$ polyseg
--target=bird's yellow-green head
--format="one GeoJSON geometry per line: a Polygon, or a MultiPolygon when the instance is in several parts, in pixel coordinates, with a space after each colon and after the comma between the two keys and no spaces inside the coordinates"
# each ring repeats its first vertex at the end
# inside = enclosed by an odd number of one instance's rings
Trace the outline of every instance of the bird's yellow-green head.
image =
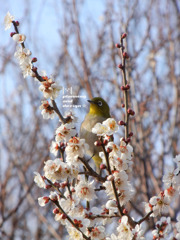
{"type": "Polygon", "coordinates": [[[110,110],[108,105],[105,100],[99,97],[96,97],[89,100],[88,101],[90,104],[89,114],[100,116],[104,117],[105,118],[109,118],[110,116],[110,110]]]}

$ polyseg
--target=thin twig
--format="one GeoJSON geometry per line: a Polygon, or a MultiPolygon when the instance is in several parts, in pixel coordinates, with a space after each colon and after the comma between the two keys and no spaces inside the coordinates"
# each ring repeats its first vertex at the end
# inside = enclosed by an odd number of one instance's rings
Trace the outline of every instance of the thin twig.
{"type": "Polygon", "coordinates": [[[54,111],[55,111],[62,122],[64,125],[67,121],[62,115],[58,108],[56,103],[55,100],[51,99],[51,102],[53,106],[54,111]]]}
{"type": "Polygon", "coordinates": [[[66,217],[67,220],[80,232],[82,233],[80,234],[82,234],[84,239],[89,240],[92,238],[87,237],[80,229],[73,221],[66,213],[60,205],[58,201],[52,201],[60,210],[66,217]]]}
{"type": "Polygon", "coordinates": [[[144,221],[148,219],[147,218],[154,212],[152,211],[150,211],[150,212],[138,221],[137,220],[136,224],[140,224],[144,221]]]}
{"type": "Polygon", "coordinates": [[[50,185],[59,193],[61,197],[66,199],[66,198],[63,194],[59,189],[59,188],[54,185],[50,180],[45,177],[45,178],[50,185]]]}
{"type": "MultiPolygon", "coordinates": [[[[124,90],[124,96],[125,112],[125,139],[129,138],[128,137],[129,131],[129,114],[127,113],[128,109],[128,91],[126,90],[124,90]]],[[[124,57],[123,56],[124,51],[123,38],[121,38],[121,45],[120,43],[121,47],[120,49],[121,51],[122,64],[123,66],[122,71],[123,81],[123,85],[126,86],[127,84],[126,69],[126,58],[124,57]]]]}
{"type": "Polygon", "coordinates": [[[79,174],[84,174],[95,177],[98,181],[103,182],[107,181],[106,180],[106,178],[101,176],[98,174],[93,170],[85,159],[79,157],[78,159],[83,163],[88,171],[89,172],[82,172],[79,174]]]}
{"type": "MultiPolygon", "coordinates": [[[[51,100],[53,107],[54,110],[57,114],[63,124],[67,123],[69,121],[70,117],[64,118],[61,113],[57,106],[56,102],[54,101],[56,100],[52,100],[51,98],[51,100]]],[[[32,69],[32,71],[35,75],[35,77],[40,81],[38,82],[43,82],[46,80],[41,76],[40,76],[38,72],[36,67],[32,67],[31,71],[32,69]]],[[[16,33],[19,34],[19,31],[15,21],[12,22],[16,33]]],[[[25,47],[24,41],[23,43],[21,43],[22,48],[26,48],[25,47]]]]}
{"type": "MultiPolygon", "coordinates": [[[[115,197],[117,204],[118,210],[120,214],[121,217],[123,214],[122,208],[121,208],[117,192],[114,179],[113,178],[112,183],[113,189],[115,197]]],[[[107,169],[110,176],[112,174],[111,169],[109,162],[109,156],[105,149],[102,139],[101,137],[102,146],[106,161],[107,167],[107,169]]]]}

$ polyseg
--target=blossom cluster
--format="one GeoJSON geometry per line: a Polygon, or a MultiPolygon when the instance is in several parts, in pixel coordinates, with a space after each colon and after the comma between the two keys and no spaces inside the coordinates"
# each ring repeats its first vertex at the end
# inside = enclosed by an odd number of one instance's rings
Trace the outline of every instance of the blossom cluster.
{"type": "MultiPolygon", "coordinates": [[[[97,137],[97,141],[93,144],[103,146],[103,151],[98,154],[102,158],[101,171],[99,175],[85,159],[89,146],[84,139],[79,138],[76,129],[76,118],[71,111],[63,117],[66,121],[61,120],[61,124],[55,131],[55,138],[50,147],[50,152],[55,156],[54,160],[50,159],[44,162],[43,174],[35,172],[34,180],[39,188],[50,189],[49,195],[39,197],[38,202],[41,207],[46,206],[50,202],[54,204],[53,214],[56,221],[65,226],[69,235],[69,239],[108,240],[123,240],[125,239],[144,240],[146,231],[145,226],[131,217],[125,207],[133,198],[135,191],[129,177],[129,173],[131,173],[133,168],[133,147],[123,138],[120,139],[119,144],[115,143],[112,136],[118,131],[119,127],[115,119],[109,118],[101,123],[97,123],[91,130],[97,137]],[[107,228],[116,221],[116,231],[112,234],[107,231],[107,228]],[[94,206],[95,200],[99,200],[99,196],[98,191],[102,196],[97,206],[94,206]]],[[[39,80],[40,84],[39,89],[42,92],[45,99],[41,103],[41,107],[43,118],[49,119],[53,119],[55,115],[54,99],[57,98],[62,87],[55,82],[52,77],[47,77],[45,73],[40,76],[33,64],[37,60],[31,57],[31,51],[24,46],[24,42],[27,37],[23,34],[19,34],[16,30],[16,33],[11,34],[14,41],[19,44],[14,55],[18,61],[24,77],[31,76],[39,80]],[[51,98],[51,104],[47,101],[51,98]]],[[[160,192],[158,196],[153,196],[145,206],[145,211],[147,215],[146,221],[148,217],[158,217],[164,214],[168,214],[170,205],[173,199],[179,196],[180,190],[180,154],[174,160],[177,166],[176,169],[171,169],[163,176],[163,180],[165,189],[160,192]]],[[[172,229],[170,217],[162,217],[155,225],[156,229],[152,231],[153,239],[168,239],[172,229]]],[[[13,23],[17,27],[19,23],[15,22],[13,16],[8,12],[5,18],[5,30],[9,29],[13,23]]],[[[178,216],[176,226],[177,232],[175,238],[180,240],[180,216],[178,216]]],[[[60,113],[56,109],[57,116],[60,113]]]]}
{"type": "MultiPolygon", "coordinates": [[[[111,223],[111,218],[119,216],[118,213],[118,209],[112,185],[112,181],[114,181],[119,197],[120,206],[124,206],[132,198],[134,191],[128,179],[128,170],[132,165],[132,147],[121,139],[120,146],[116,145],[107,134],[103,135],[106,140],[105,150],[109,153],[109,160],[111,164],[112,171],[112,175],[107,176],[101,186],[104,190],[106,194],[106,199],[99,208],[92,206],[87,209],[84,205],[84,201],[90,202],[98,198],[95,190],[97,185],[96,179],[92,180],[87,180],[80,173],[82,166],[80,159],[84,157],[89,147],[85,140],[76,137],[75,124],[75,118],[72,116],[70,123],[62,124],[56,130],[55,139],[50,148],[50,150],[56,157],[63,146],[64,157],[46,161],[44,168],[44,174],[42,177],[39,173],[35,173],[35,181],[39,188],[48,188],[49,182],[57,187],[57,191],[51,191],[49,196],[40,197],[38,200],[39,204],[43,207],[50,201],[54,202],[63,209],[64,212],[60,209],[56,207],[53,211],[55,215],[55,220],[66,226],[67,231],[71,239],[83,239],[82,232],[91,239],[110,239],[105,231],[107,225],[111,223]],[[70,224],[67,216],[71,218],[78,229],[70,224]],[[99,219],[103,219],[103,221],[99,221],[99,219]]],[[[108,127],[110,122],[113,122],[115,127],[113,127],[114,131],[109,128],[108,133],[113,135],[117,129],[117,124],[115,120],[110,118],[103,124],[108,127]]],[[[133,236],[142,230],[133,229],[129,224],[129,230],[133,236]]],[[[119,231],[119,235],[122,235],[124,221],[122,218],[122,222],[117,230],[119,231]]],[[[106,165],[104,153],[102,151],[100,155],[104,159],[102,164],[106,165]]],[[[98,132],[101,127],[95,126],[98,132]]]]}
{"type": "MultiPolygon", "coordinates": [[[[43,97],[46,99],[50,99],[53,100],[57,98],[59,94],[59,92],[62,88],[59,84],[54,81],[53,77],[47,77],[45,72],[42,73],[42,77],[37,74],[37,68],[33,65],[37,60],[36,58],[32,58],[31,55],[32,55],[31,51],[27,48],[25,48],[25,42],[26,38],[25,34],[21,34],[17,31],[11,33],[11,36],[16,43],[18,44],[15,52],[14,55],[18,62],[24,78],[26,78],[29,76],[33,77],[35,80],[39,77],[41,78],[40,83],[39,90],[43,93],[43,97]]],[[[42,101],[40,108],[42,111],[43,118],[47,119],[49,118],[53,119],[55,115],[54,109],[53,108],[51,104],[46,100],[47,101],[42,101]]],[[[4,20],[5,30],[6,30],[10,28],[12,24],[17,28],[18,25],[19,27],[19,22],[15,21],[14,22],[14,17],[8,12],[4,20]]]]}
{"type": "Polygon", "coordinates": [[[152,211],[151,217],[156,217],[162,214],[168,214],[169,210],[170,204],[174,199],[179,197],[180,191],[180,155],[177,155],[176,158],[173,159],[177,166],[176,170],[172,167],[169,168],[167,172],[163,177],[162,180],[164,183],[165,188],[164,191],[160,192],[158,196],[153,196],[149,201],[149,203],[146,203],[145,206],[145,210],[147,213],[151,211],[152,211]]]}

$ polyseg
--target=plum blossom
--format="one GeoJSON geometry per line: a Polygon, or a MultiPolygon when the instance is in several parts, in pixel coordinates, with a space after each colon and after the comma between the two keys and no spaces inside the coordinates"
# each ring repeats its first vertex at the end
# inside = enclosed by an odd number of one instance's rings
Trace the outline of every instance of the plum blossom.
{"type": "MultiPolygon", "coordinates": [[[[90,224],[90,220],[86,218],[82,218],[77,216],[78,217],[75,217],[73,221],[76,226],[83,232],[85,232],[87,228],[88,228],[90,224]]],[[[67,230],[71,237],[71,233],[69,233],[69,229],[70,229],[72,228],[72,223],[71,225],[68,221],[66,225],[67,229],[67,230]]],[[[74,228],[76,227],[73,227],[73,229],[74,228]]],[[[76,239],[75,237],[74,239],[76,239]]],[[[77,239],[79,239],[78,237],[77,239]]]]}
{"type": "Polygon", "coordinates": [[[169,188],[171,186],[174,188],[178,187],[178,176],[174,173],[174,169],[173,167],[169,167],[167,172],[163,177],[162,181],[164,182],[166,188],[169,188]]]}
{"type": "Polygon", "coordinates": [[[25,78],[29,76],[33,76],[32,67],[31,59],[30,58],[26,58],[24,62],[20,65],[21,71],[22,69],[23,77],[25,78]]]}
{"type": "Polygon", "coordinates": [[[54,191],[51,191],[49,195],[49,198],[53,201],[57,201],[59,198],[58,194],[54,191]]]}
{"type": "Polygon", "coordinates": [[[106,208],[109,209],[117,210],[117,204],[115,200],[108,200],[106,203],[106,208]]]}
{"type": "Polygon", "coordinates": [[[55,214],[54,220],[55,218],[55,221],[59,222],[63,225],[66,225],[66,215],[63,213],[62,213],[56,209],[52,212],[55,214]]]}
{"type": "Polygon", "coordinates": [[[53,119],[55,116],[55,112],[53,108],[49,102],[47,101],[41,101],[41,106],[39,108],[41,111],[42,109],[41,114],[42,114],[44,119],[53,119]]]}
{"type": "MultiPolygon", "coordinates": [[[[114,171],[113,175],[112,175],[114,180],[117,191],[119,198],[119,199],[121,206],[127,203],[132,197],[134,193],[134,191],[131,185],[128,181],[128,177],[125,171],[114,171]]],[[[105,190],[107,194],[110,198],[110,199],[115,200],[115,197],[111,181],[105,181],[103,184],[103,186],[107,189],[105,190]]]]}
{"type": "MultiPolygon", "coordinates": [[[[77,217],[78,216],[80,218],[85,218],[85,210],[81,204],[76,205],[73,209],[72,207],[70,211],[69,210],[69,215],[73,218],[77,217]]],[[[78,199],[79,201],[81,200],[79,199],[78,199]]]]}
{"type": "Polygon", "coordinates": [[[101,123],[96,123],[94,127],[92,128],[92,132],[98,136],[103,136],[105,137],[107,135],[111,135],[115,133],[116,131],[117,133],[118,128],[119,128],[116,122],[113,118],[108,118],[108,119],[104,121],[101,123]]]}
{"type": "Polygon", "coordinates": [[[66,160],[68,163],[76,165],[79,164],[78,157],[83,158],[86,152],[89,147],[89,145],[85,143],[85,140],[83,139],[81,139],[77,137],[72,137],[74,138],[70,138],[69,143],[68,141],[67,146],[65,150],[66,154],[67,155],[66,160]]]}
{"type": "Polygon", "coordinates": [[[7,29],[11,28],[12,21],[14,20],[14,16],[13,16],[8,12],[10,11],[8,11],[4,19],[5,30],[9,30],[7,29]]]}
{"type": "Polygon", "coordinates": [[[65,140],[63,141],[70,141],[68,140],[76,134],[76,132],[73,122],[71,123],[61,124],[61,126],[56,129],[56,135],[55,139],[57,143],[58,142],[65,140]]]}
{"type": "Polygon", "coordinates": [[[159,196],[153,196],[149,201],[150,205],[152,206],[153,214],[151,216],[157,217],[159,215],[168,213],[169,209],[169,207],[170,201],[168,197],[164,195],[163,191],[159,196]]]}
{"type": "Polygon", "coordinates": [[[67,229],[69,236],[69,240],[76,240],[74,239],[79,240],[83,240],[84,239],[82,233],[79,231],[74,227],[67,227],[67,229]]]}
{"type": "MultiPolygon", "coordinates": [[[[73,209],[78,208],[78,204],[80,203],[80,199],[78,197],[75,193],[75,192],[74,190],[70,196],[69,191],[67,187],[66,190],[64,193],[65,198],[61,198],[59,199],[59,203],[66,213],[67,211],[68,213],[69,214],[74,217],[76,216],[77,218],[77,214],[75,215],[73,215],[72,211],[71,214],[70,213],[70,211],[75,210],[73,209]]],[[[81,215],[83,214],[80,214],[80,210],[78,215],[81,215]]]]}
{"type": "Polygon", "coordinates": [[[15,42],[21,44],[19,43],[23,43],[26,39],[26,36],[23,34],[14,34],[13,37],[12,37],[15,42]]]}
{"type": "Polygon", "coordinates": [[[133,230],[132,228],[132,232],[134,236],[133,235],[133,240],[145,240],[144,234],[145,230],[145,228],[144,230],[141,223],[141,225],[137,224],[133,230]]]}
{"type": "Polygon", "coordinates": [[[133,189],[131,184],[129,183],[127,183],[127,189],[123,190],[120,190],[119,193],[119,197],[120,205],[122,206],[129,202],[133,197],[134,193],[134,189],[133,189]]]}
{"type": "Polygon", "coordinates": [[[117,157],[121,155],[120,147],[112,141],[108,142],[108,144],[106,146],[106,152],[107,150],[107,149],[111,149],[112,154],[117,157]]]}
{"type": "Polygon", "coordinates": [[[126,144],[123,139],[122,137],[120,140],[120,150],[122,154],[121,157],[123,160],[131,161],[132,157],[133,148],[132,147],[130,144],[126,144]]]}
{"type": "Polygon", "coordinates": [[[121,219],[121,220],[120,224],[117,229],[118,233],[118,240],[122,240],[127,239],[129,240],[133,239],[133,235],[130,227],[128,223],[128,218],[127,216],[123,216],[121,219]]]}
{"type": "Polygon", "coordinates": [[[34,178],[34,182],[36,183],[39,188],[43,188],[46,189],[46,184],[43,178],[38,172],[34,172],[35,176],[34,178]]]}
{"type": "Polygon", "coordinates": [[[105,125],[100,123],[96,123],[94,127],[92,129],[92,133],[96,134],[98,136],[105,136],[108,130],[108,127],[105,125]]]}
{"type": "Polygon", "coordinates": [[[27,59],[28,59],[31,54],[31,51],[29,49],[25,48],[24,48],[21,46],[17,46],[16,51],[14,54],[15,58],[18,60],[20,65],[24,63],[23,62],[27,59]]]}
{"type": "Polygon", "coordinates": [[[116,119],[110,118],[106,119],[108,120],[103,121],[103,125],[107,126],[108,130],[106,133],[107,135],[111,135],[118,131],[119,127],[115,120],[116,119]]]}
{"type": "Polygon", "coordinates": [[[121,190],[121,189],[125,189],[123,190],[127,189],[127,186],[128,176],[125,171],[115,171],[113,174],[116,187],[121,190]]]}
{"type": "Polygon", "coordinates": [[[174,197],[175,199],[178,195],[178,193],[177,189],[173,188],[174,187],[170,187],[166,189],[165,188],[164,195],[169,198],[170,202],[174,197]]]}
{"type": "Polygon", "coordinates": [[[167,239],[168,235],[170,232],[172,227],[171,225],[171,221],[170,217],[161,217],[161,219],[160,220],[156,222],[156,229],[152,231],[153,239],[167,239]]]}
{"type": "Polygon", "coordinates": [[[92,229],[88,231],[88,237],[91,237],[92,240],[104,240],[105,238],[105,228],[102,226],[97,226],[93,228],[90,228],[92,229]]]}
{"type": "Polygon", "coordinates": [[[75,123],[79,120],[78,119],[73,111],[72,110],[70,111],[65,112],[64,118],[69,118],[68,123],[72,122],[75,123]]]}
{"type": "Polygon", "coordinates": [[[75,189],[77,196],[81,199],[89,201],[95,198],[97,198],[97,197],[94,190],[94,181],[88,182],[86,182],[81,178],[79,182],[76,186],[75,189]]]}
{"type": "MultiPolygon", "coordinates": [[[[128,170],[128,164],[130,162],[125,159],[122,159],[121,156],[121,152],[117,150],[118,148],[119,147],[115,144],[112,144],[116,147],[111,148],[109,144],[109,143],[113,143],[111,142],[110,141],[106,147],[106,151],[108,148],[112,150],[109,154],[109,159],[110,167],[111,165],[112,169],[115,169],[119,171],[124,170],[124,171],[128,170]]],[[[100,152],[99,155],[102,159],[103,160],[102,162],[105,166],[106,164],[106,162],[105,157],[103,152],[100,152]]]]}
{"type": "Polygon", "coordinates": [[[58,84],[53,81],[53,79],[47,77],[44,77],[43,76],[44,80],[39,87],[39,90],[43,92],[44,99],[45,97],[46,99],[49,98],[53,99],[57,98],[58,95],[60,90],[62,89],[62,87],[58,85],[58,84]]]}
{"type": "Polygon", "coordinates": [[[53,183],[57,181],[58,180],[66,180],[69,175],[71,174],[71,170],[70,166],[66,163],[65,163],[59,158],[54,159],[56,160],[49,160],[45,162],[44,171],[45,174],[44,174],[46,178],[53,182],[53,183]]]}
{"type": "Polygon", "coordinates": [[[60,149],[60,143],[53,141],[52,142],[52,143],[50,147],[50,152],[53,153],[56,157],[58,153],[58,152],[60,149]]]}
{"type": "Polygon", "coordinates": [[[41,207],[43,207],[49,202],[50,198],[48,197],[40,197],[39,199],[38,197],[38,202],[41,207]]]}

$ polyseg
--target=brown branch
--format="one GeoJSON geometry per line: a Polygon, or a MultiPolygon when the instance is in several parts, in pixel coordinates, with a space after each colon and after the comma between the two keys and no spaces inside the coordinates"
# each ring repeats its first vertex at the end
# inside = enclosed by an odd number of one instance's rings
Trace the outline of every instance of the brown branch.
{"type": "Polygon", "coordinates": [[[98,174],[93,170],[85,159],[79,157],[78,159],[83,163],[88,171],[79,173],[82,174],[83,174],[95,177],[98,181],[103,182],[107,181],[106,180],[106,177],[103,177],[98,174]]]}
{"type": "Polygon", "coordinates": [[[66,217],[69,222],[80,232],[82,233],[80,234],[82,234],[84,239],[89,240],[92,238],[87,237],[80,229],[73,221],[66,213],[60,205],[58,201],[53,201],[51,200],[60,210],[66,217]]]}
{"type": "MultiPolygon", "coordinates": [[[[69,117],[65,119],[62,115],[59,109],[58,108],[56,103],[54,99],[53,101],[51,98],[51,100],[53,107],[54,110],[57,114],[59,118],[63,124],[67,123],[70,119],[69,117]]],[[[35,75],[35,76],[40,82],[44,82],[45,81],[43,77],[39,75],[39,74],[36,67],[32,67],[32,70],[35,75]]],[[[15,21],[12,22],[15,30],[18,35],[19,33],[18,28],[15,21]]],[[[24,43],[25,42],[21,43],[22,47],[25,48],[25,44],[24,43]]]]}
{"type": "Polygon", "coordinates": [[[102,218],[116,218],[116,217],[120,218],[120,215],[116,214],[117,215],[92,215],[88,216],[89,219],[102,218]]]}
{"type": "Polygon", "coordinates": [[[63,194],[59,189],[59,188],[54,185],[56,184],[53,184],[50,180],[45,177],[44,177],[47,182],[59,193],[61,198],[65,198],[66,200],[66,198],[63,194]]]}
{"type": "MultiPolygon", "coordinates": [[[[124,90],[123,93],[124,91],[124,96],[125,112],[125,139],[127,140],[129,132],[129,122],[128,105],[128,90],[124,90]]],[[[124,40],[121,36],[121,42],[120,47],[121,45],[120,49],[121,51],[122,65],[123,67],[122,68],[123,84],[125,86],[127,85],[126,68],[126,57],[123,56],[123,54],[125,53],[124,50],[123,40],[124,40]]]]}
{"type": "MultiPolygon", "coordinates": [[[[124,214],[123,211],[122,206],[121,208],[120,204],[117,191],[116,188],[114,178],[112,181],[112,185],[115,197],[117,204],[118,209],[120,216],[126,215],[128,217],[128,221],[130,225],[130,226],[134,228],[136,224],[136,223],[128,214],[124,214]]],[[[103,142],[102,141],[102,146],[106,161],[108,171],[110,175],[112,174],[109,162],[109,158],[108,154],[105,149],[103,142]]]]}
{"type": "Polygon", "coordinates": [[[154,212],[152,211],[151,211],[141,219],[140,220],[136,222],[136,224],[140,224],[144,221],[148,219],[148,217],[154,212]]]}
{"type": "MultiPolygon", "coordinates": [[[[123,211],[120,205],[120,204],[116,188],[114,178],[112,181],[112,185],[115,197],[117,204],[118,210],[121,217],[123,215],[123,211]]],[[[112,174],[111,169],[109,162],[109,156],[105,149],[105,146],[104,146],[102,138],[101,137],[102,146],[106,161],[107,167],[107,169],[110,176],[112,174]]]]}

